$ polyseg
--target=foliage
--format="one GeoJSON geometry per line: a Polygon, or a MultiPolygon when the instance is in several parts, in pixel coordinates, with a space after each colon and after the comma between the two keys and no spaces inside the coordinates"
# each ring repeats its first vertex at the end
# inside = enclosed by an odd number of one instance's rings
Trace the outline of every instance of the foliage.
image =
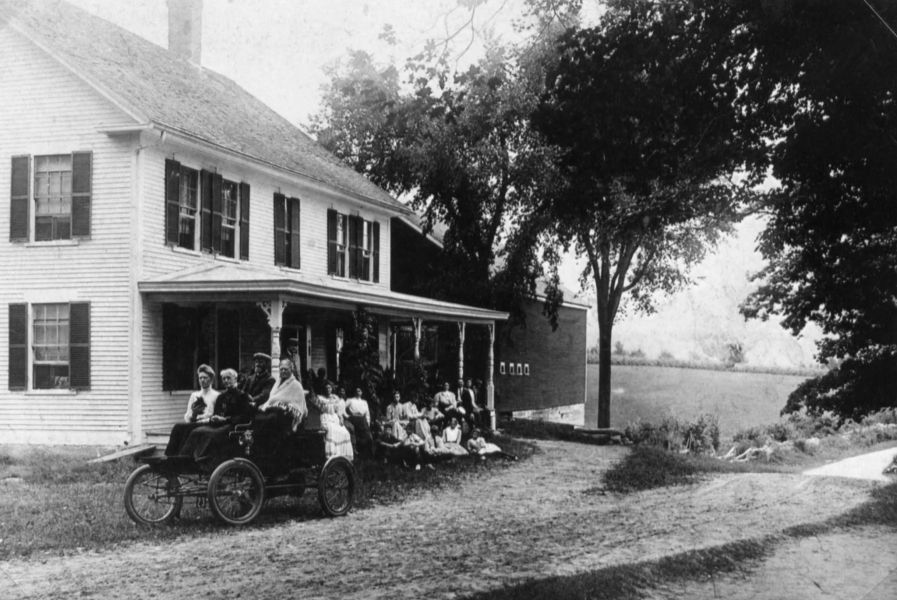
{"type": "Polygon", "coordinates": [[[897,368],[897,344],[881,348],[868,348],[860,350],[857,356],[845,359],[839,366],[822,375],[806,381],[791,393],[782,413],[794,413],[804,410],[812,414],[821,414],[829,411],[834,412],[843,418],[858,419],[871,412],[896,405],[897,399],[897,386],[894,375],[897,368]]]}
{"type": "Polygon", "coordinates": [[[377,327],[377,320],[361,306],[352,313],[351,327],[345,332],[344,343],[341,353],[343,384],[348,393],[352,393],[355,387],[360,387],[365,397],[369,402],[375,415],[380,413],[379,408],[383,399],[379,394],[384,377],[384,370],[380,363],[377,327]]]}
{"type": "MultiPolygon", "coordinates": [[[[325,147],[389,191],[408,198],[411,206],[422,216],[422,226],[427,233],[438,228],[443,244],[443,260],[433,277],[418,279],[414,293],[477,305],[513,308],[516,300],[535,295],[535,278],[541,274],[537,242],[545,226],[528,215],[528,208],[551,179],[550,153],[538,134],[529,127],[528,116],[537,99],[539,79],[524,72],[507,49],[491,45],[485,58],[461,73],[452,70],[444,57],[425,53],[406,64],[407,92],[400,89],[398,72],[394,67],[378,68],[369,54],[354,52],[345,72],[334,72],[323,98],[324,109],[312,119],[311,130],[325,147]]],[[[539,63],[530,57],[526,69],[539,63]]]]}
{"type": "Polygon", "coordinates": [[[693,421],[682,420],[671,417],[664,419],[658,427],[650,423],[640,421],[628,424],[624,430],[624,437],[634,444],[656,447],[669,451],[686,451],[696,453],[712,453],[718,448],[720,435],[718,418],[713,415],[703,414],[693,421]]]}
{"type": "MultiPolygon", "coordinates": [[[[894,191],[897,187],[897,148],[893,133],[897,127],[897,40],[865,3],[818,0],[756,4],[744,28],[752,32],[757,67],[774,86],[749,89],[745,101],[757,106],[757,129],[765,131],[769,158],[754,165],[758,172],[770,171],[778,182],[764,205],[771,218],[758,247],[770,264],[756,276],[761,285],[742,307],[746,316],[764,318],[783,314],[783,326],[798,334],[808,322],[820,325],[826,337],[819,345],[819,362],[845,359],[841,367],[800,387],[789,399],[785,410],[833,411],[852,419],[883,406],[893,406],[897,397],[897,327],[897,269],[897,214],[894,191]]],[[[897,3],[874,2],[884,22],[897,23],[897,3]]]]}
{"type": "Polygon", "coordinates": [[[599,382],[599,427],[609,427],[611,331],[625,295],[636,309],[650,312],[657,292],[672,292],[687,284],[689,267],[703,258],[706,252],[731,226],[740,200],[745,197],[748,183],[736,184],[729,178],[744,160],[749,138],[736,134],[743,129],[742,115],[731,109],[753,73],[751,62],[738,55],[739,32],[715,25],[718,10],[712,2],[651,2],[614,2],[597,27],[570,31],[561,40],[558,59],[547,73],[547,89],[533,119],[535,127],[561,149],[559,164],[564,183],[541,206],[551,216],[560,240],[588,258],[582,281],[592,279],[596,290],[602,375],[599,382]]]}

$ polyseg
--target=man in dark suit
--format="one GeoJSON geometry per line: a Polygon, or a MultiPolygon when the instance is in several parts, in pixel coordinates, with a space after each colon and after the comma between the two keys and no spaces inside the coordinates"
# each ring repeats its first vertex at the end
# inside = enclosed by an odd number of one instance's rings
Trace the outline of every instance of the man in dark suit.
{"type": "Polygon", "coordinates": [[[275,382],[275,379],[270,372],[271,360],[270,356],[262,352],[258,352],[253,355],[253,372],[245,381],[241,389],[251,397],[254,408],[260,406],[266,402],[270,392],[275,382]]]}

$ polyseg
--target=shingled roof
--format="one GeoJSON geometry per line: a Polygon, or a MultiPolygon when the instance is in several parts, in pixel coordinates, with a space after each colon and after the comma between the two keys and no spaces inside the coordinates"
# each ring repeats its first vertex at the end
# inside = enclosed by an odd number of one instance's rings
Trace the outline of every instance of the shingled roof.
{"type": "Polygon", "coordinates": [[[190,63],[133,33],[60,0],[0,0],[0,21],[6,21],[129,111],[155,126],[237,153],[246,157],[320,182],[348,194],[407,214],[409,210],[383,190],[347,166],[287,120],[228,78],[208,69],[190,63]]]}

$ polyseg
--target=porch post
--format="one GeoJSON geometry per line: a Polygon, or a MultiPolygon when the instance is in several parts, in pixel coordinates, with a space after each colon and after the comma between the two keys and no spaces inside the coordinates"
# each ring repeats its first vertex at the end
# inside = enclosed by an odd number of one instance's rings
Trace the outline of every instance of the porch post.
{"type": "Polygon", "coordinates": [[[417,317],[412,318],[412,323],[414,338],[414,347],[413,345],[414,353],[414,358],[415,362],[420,362],[420,347],[422,324],[422,319],[417,317]]]}
{"type": "Polygon", "coordinates": [[[272,372],[275,372],[279,364],[281,354],[280,341],[280,335],[282,327],[283,317],[283,312],[286,307],[287,303],[279,298],[268,301],[262,301],[255,303],[266,315],[269,326],[271,330],[271,350],[272,372]]]}
{"type": "Polygon", "coordinates": [[[494,372],[494,353],[495,331],[495,322],[488,323],[489,341],[488,361],[486,367],[486,397],[487,405],[490,415],[490,430],[495,432],[496,426],[496,418],[494,396],[495,391],[493,378],[494,372]]]}
{"type": "Polygon", "coordinates": [[[458,378],[459,380],[464,378],[464,348],[466,328],[466,322],[458,322],[459,339],[458,360],[458,378]]]}

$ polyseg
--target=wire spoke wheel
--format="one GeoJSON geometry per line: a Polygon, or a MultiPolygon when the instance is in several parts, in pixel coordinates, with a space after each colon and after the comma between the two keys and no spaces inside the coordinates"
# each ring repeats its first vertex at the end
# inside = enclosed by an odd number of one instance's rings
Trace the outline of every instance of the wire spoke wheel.
{"type": "Polygon", "coordinates": [[[231,525],[243,525],[252,521],[259,513],[265,501],[264,481],[260,471],[253,463],[245,459],[232,459],[223,463],[215,469],[210,478],[208,488],[208,497],[210,508],[217,518],[231,525]]]}
{"type": "Polygon", "coordinates": [[[321,472],[318,487],[318,495],[321,506],[325,513],[330,516],[341,516],[346,514],[354,504],[355,494],[355,472],[351,462],[344,457],[334,457],[327,461],[321,472]]]}
{"type": "Polygon", "coordinates": [[[183,502],[183,498],[179,489],[179,482],[176,475],[156,471],[149,465],[142,465],[133,471],[127,481],[124,494],[124,503],[126,512],[131,519],[140,525],[153,525],[168,522],[179,513],[183,502]]]}

